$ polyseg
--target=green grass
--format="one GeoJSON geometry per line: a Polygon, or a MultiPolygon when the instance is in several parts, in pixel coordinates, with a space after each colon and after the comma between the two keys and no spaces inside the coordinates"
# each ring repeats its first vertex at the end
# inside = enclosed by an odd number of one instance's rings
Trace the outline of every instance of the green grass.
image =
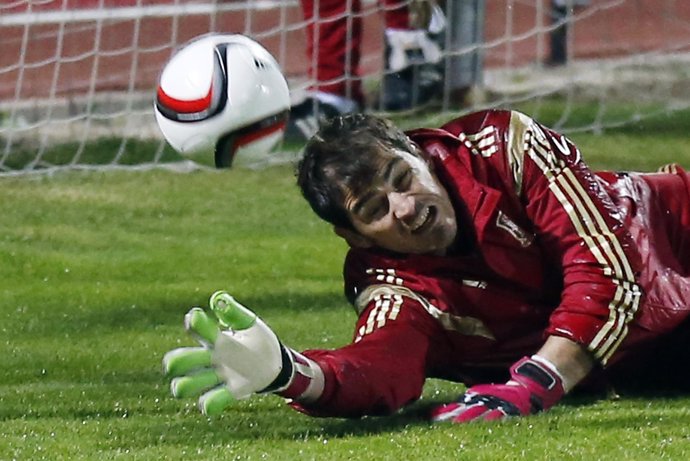
{"type": "MultiPolygon", "coordinates": [[[[212,291],[223,288],[260,313],[286,343],[296,348],[334,348],[348,343],[355,317],[342,295],[341,264],[346,249],[326,225],[314,218],[297,191],[290,165],[263,170],[203,171],[185,174],[163,171],[62,172],[51,176],[0,177],[0,364],[0,460],[50,460],[261,460],[265,459],[386,460],[430,459],[505,460],[686,460],[690,455],[690,396],[626,397],[615,402],[571,397],[547,414],[495,424],[432,425],[422,417],[430,404],[454,399],[462,387],[436,380],[428,381],[422,401],[392,417],[357,420],[309,418],[288,408],[277,397],[265,396],[241,402],[220,417],[209,419],[199,414],[193,401],[172,400],[160,368],[160,359],[169,348],[194,344],[183,332],[182,317],[191,305],[204,304],[212,291]]],[[[586,157],[596,168],[651,170],[670,160],[690,168],[690,147],[687,141],[687,118],[680,114],[672,118],[652,120],[643,125],[608,131],[603,136],[581,133],[572,135],[586,157]]]]}

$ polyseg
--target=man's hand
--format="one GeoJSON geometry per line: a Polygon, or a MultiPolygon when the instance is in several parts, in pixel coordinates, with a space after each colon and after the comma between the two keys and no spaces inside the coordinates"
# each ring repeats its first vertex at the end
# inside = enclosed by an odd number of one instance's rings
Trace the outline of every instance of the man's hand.
{"type": "Polygon", "coordinates": [[[557,403],[565,393],[562,378],[554,366],[548,361],[534,354],[531,358],[525,357],[513,365],[510,370],[511,378],[507,383],[499,385],[489,384],[473,386],[456,402],[441,406],[433,410],[432,421],[449,421],[460,423],[476,420],[495,420],[513,416],[527,415],[547,410],[557,403]]]}
{"type": "Polygon", "coordinates": [[[164,355],[163,362],[164,373],[172,378],[171,391],[176,398],[199,397],[199,407],[204,414],[217,414],[229,406],[234,400],[247,398],[255,393],[276,393],[282,396],[304,402],[316,400],[323,390],[323,373],[316,363],[282,344],[270,328],[250,310],[240,304],[226,292],[216,292],[211,296],[210,306],[215,318],[198,307],[192,308],[185,316],[185,329],[200,342],[201,347],[186,347],[175,349],[164,355]]]}

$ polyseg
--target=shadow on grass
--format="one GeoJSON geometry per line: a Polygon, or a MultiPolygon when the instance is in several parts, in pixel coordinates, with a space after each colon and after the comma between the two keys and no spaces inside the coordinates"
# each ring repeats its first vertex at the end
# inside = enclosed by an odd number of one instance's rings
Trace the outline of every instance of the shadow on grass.
{"type": "Polygon", "coordinates": [[[308,441],[318,439],[338,439],[356,437],[374,436],[398,433],[415,427],[428,428],[431,424],[425,414],[413,411],[408,411],[388,416],[353,419],[331,418],[314,418],[299,414],[281,411],[260,415],[234,412],[231,410],[221,419],[198,420],[196,424],[189,420],[170,419],[166,415],[167,421],[158,428],[166,433],[166,443],[189,444],[193,439],[210,441],[220,444],[233,440],[267,440],[308,441]]]}

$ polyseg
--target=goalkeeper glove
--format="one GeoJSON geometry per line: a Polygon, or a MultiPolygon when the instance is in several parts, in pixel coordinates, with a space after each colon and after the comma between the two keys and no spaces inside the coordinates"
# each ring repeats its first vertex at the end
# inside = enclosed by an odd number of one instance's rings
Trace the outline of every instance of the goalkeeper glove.
{"type": "Polygon", "coordinates": [[[409,30],[387,29],[385,32],[385,37],[389,52],[387,63],[390,70],[394,72],[400,71],[412,65],[416,65],[428,63],[437,64],[441,59],[442,55],[442,51],[439,45],[429,37],[426,31],[422,30],[409,30]]]}
{"type": "Polygon", "coordinates": [[[210,297],[210,306],[215,318],[198,307],[192,308],[185,316],[185,329],[200,342],[201,347],[183,347],[169,351],[163,358],[163,370],[171,378],[171,392],[176,398],[199,397],[199,406],[205,415],[218,414],[238,399],[244,399],[256,393],[275,393],[284,397],[306,403],[314,401],[321,395],[324,385],[324,377],[321,368],[313,361],[282,344],[272,330],[250,310],[239,303],[226,292],[218,291],[210,297]]]}
{"type": "Polygon", "coordinates": [[[441,42],[438,37],[446,29],[446,18],[442,8],[433,0],[413,0],[409,5],[410,20],[409,21],[410,29],[387,28],[384,35],[387,48],[387,55],[386,66],[389,71],[398,72],[410,66],[430,63],[435,64],[440,63],[442,56],[441,42]]]}
{"type": "Polygon", "coordinates": [[[510,370],[511,378],[507,383],[499,385],[493,384],[487,384],[474,386],[468,389],[466,393],[460,397],[459,401],[438,407],[432,414],[432,421],[450,421],[460,423],[479,419],[488,420],[497,420],[512,416],[528,415],[547,410],[557,403],[565,393],[561,376],[553,364],[535,354],[532,358],[524,357],[513,365],[510,370]]]}

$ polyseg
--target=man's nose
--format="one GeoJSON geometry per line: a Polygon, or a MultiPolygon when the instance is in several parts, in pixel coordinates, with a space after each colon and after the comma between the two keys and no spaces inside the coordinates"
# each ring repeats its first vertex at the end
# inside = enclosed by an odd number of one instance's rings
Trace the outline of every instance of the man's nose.
{"type": "Polygon", "coordinates": [[[415,207],[414,197],[403,193],[395,192],[390,192],[388,198],[391,209],[394,215],[397,219],[404,220],[414,215],[415,207]]]}

